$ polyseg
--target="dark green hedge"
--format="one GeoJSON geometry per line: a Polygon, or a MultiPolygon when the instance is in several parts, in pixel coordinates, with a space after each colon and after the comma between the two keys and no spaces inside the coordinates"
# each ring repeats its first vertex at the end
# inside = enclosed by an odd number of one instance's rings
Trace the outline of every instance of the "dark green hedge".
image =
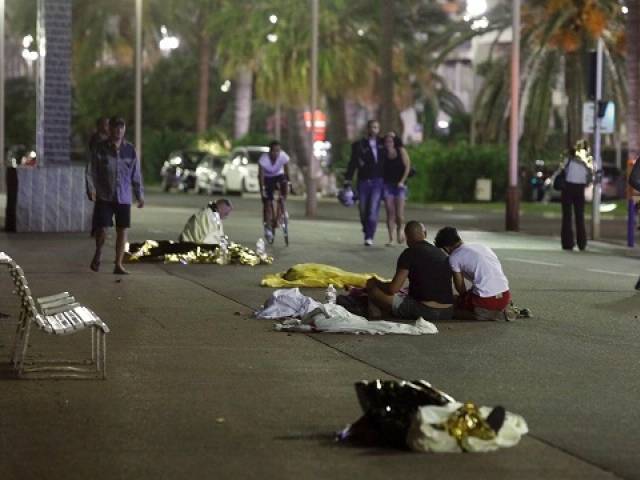
{"type": "Polygon", "coordinates": [[[409,181],[410,200],[416,202],[442,201],[463,202],[474,201],[475,183],[477,178],[490,178],[492,182],[492,196],[494,201],[502,200],[505,196],[507,179],[508,157],[508,151],[505,146],[495,145],[471,146],[465,142],[454,145],[447,145],[434,141],[430,141],[419,145],[407,147],[413,165],[417,172],[409,181]]]}

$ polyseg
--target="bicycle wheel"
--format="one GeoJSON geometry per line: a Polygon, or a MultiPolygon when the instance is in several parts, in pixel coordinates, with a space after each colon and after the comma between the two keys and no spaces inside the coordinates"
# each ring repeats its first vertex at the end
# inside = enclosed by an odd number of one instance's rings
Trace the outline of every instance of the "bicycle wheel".
{"type": "Polygon", "coordinates": [[[281,226],[285,243],[286,246],[289,246],[288,225],[288,212],[285,210],[283,213],[281,226]]]}

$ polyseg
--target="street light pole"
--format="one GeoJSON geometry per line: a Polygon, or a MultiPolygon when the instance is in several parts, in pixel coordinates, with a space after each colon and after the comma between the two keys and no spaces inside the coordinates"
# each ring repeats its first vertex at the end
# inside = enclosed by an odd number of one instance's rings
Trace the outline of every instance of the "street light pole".
{"type": "Polygon", "coordinates": [[[596,89],[594,103],[594,143],[593,158],[594,176],[592,206],[592,214],[591,231],[593,240],[598,240],[600,237],[600,215],[601,193],[601,172],[602,168],[601,155],[601,119],[599,113],[599,105],[602,98],[603,54],[603,40],[600,36],[597,43],[596,66],[596,89]]]}
{"type": "Polygon", "coordinates": [[[513,0],[512,23],[511,70],[511,98],[510,121],[510,148],[509,159],[507,201],[506,210],[506,231],[519,231],[519,211],[518,162],[519,122],[519,102],[520,52],[520,0],[513,0]]]}
{"type": "Polygon", "coordinates": [[[5,177],[6,173],[5,156],[5,0],[0,0],[0,192],[5,192],[5,177]]]}
{"type": "Polygon", "coordinates": [[[142,71],[142,0],[136,0],[136,12],[135,16],[136,28],[135,53],[135,140],[135,144],[137,151],[138,159],[142,159],[142,71]]]}
{"type": "Polygon", "coordinates": [[[318,30],[319,0],[311,0],[312,6],[312,29],[311,62],[311,90],[310,121],[311,127],[309,137],[309,156],[308,173],[307,190],[306,217],[315,217],[317,208],[316,187],[316,161],[314,152],[315,113],[317,107],[318,61],[318,30]]]}

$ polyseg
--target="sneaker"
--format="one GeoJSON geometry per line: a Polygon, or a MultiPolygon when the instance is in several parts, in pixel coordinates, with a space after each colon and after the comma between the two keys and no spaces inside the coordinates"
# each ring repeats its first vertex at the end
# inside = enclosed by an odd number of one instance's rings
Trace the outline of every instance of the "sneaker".
{"type": "Polygon", "coordinates": [[[373,240],[371,239],[365,239],[364,244],[366,246],[372,246],[373,244],[373,240]]]}
{"type": "Polygon", "coordinates": [[[518,309],[512,304],[505,308],[504,313],[505,321],[508,321],[507,322],[516,320],[519,316],[518,311],[518,309]]]}

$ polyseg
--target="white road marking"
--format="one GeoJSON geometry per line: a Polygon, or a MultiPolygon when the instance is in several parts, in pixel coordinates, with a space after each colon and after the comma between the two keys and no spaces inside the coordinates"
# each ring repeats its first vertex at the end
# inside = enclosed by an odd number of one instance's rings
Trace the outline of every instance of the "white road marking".
{"type": "Polygon", "coordinates": [[[602,273],[614,275],[625,276],[634,277],[634,278],[638,277],[638,274],[636,274],[621,272],[612,271],[596,269],[587,269],[587,271],[595,273],[602,273]]]}
{"type": "Polygon", "coordinates": [[[506,260],[512,261],[529,264],[548,266],[559,267],[565,266],[563,264],[559,264],[547,262],[540,261],[530,260],[515,258],[506,258],[506,260]]]}

